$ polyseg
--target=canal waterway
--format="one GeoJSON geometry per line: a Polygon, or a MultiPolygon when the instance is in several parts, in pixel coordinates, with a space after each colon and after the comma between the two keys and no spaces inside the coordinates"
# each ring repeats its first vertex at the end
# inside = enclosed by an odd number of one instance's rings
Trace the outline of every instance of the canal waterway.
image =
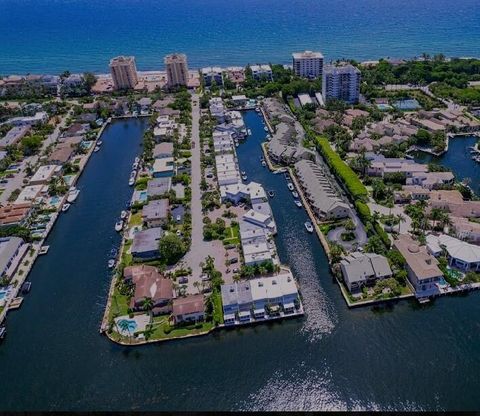
{"type": "Polygon", "coordinates": [[[415,156],[415,160],[420,163],[427,163],[432,162],[440,164],[452,169],[458,181],[462,181],[468,178],[470,186],[477,195],[480,195],[480,164],[471,159],[470,149],[478,140],[478,138],[474,136],[457,136],[449,140],[449,148],[447,152],[438,157],[428,154],[420,152],[416,152],[415,156]]]}
{"type": "Polygon", "coordinates": [[[279,231],[276,241],[281,260],[290,266],[300,282],[306,311],[306,317],[252,327],[219,331],[209,336],[132,348],[117,346],[98,333],[109,282],[106,264],[110,248],[120,242],[113,229],[115,220],[132,191],[127,185],[131,164],[138,151],[144,123],[134,120],[118,121],[105,131],[102,150],[94,155],[79,183],[81,193],[74,207],[60,218],[49,239],[50,252],[35,265],[31,278],[33,287],[22,308],[8,317],[8,335],[0,350],[0,375],[2,379],[0,410],[164,410],[281,409],[475,409],[479,407],[480,340],[479,329],[480,303],[478,294],[438,299],[426,308],[405,300],[379,312],[369,308],[349,310],[330,274],[324,252],[316,237],[307,233],[303,225],[307,218],[305,212],[295,206],[282,175],[274,175],[260,165],[261,143],[265,136],[261,119],[255,112],[247,112],[244,119],[253,134],[237,148],[240,166],[254,180],[275,191],[277,196],[270,200],[279,231]]]}

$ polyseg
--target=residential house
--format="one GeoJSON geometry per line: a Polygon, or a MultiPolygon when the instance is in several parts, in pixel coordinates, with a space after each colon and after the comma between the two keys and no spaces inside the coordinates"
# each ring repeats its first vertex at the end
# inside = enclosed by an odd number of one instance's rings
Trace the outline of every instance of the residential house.
{"type": "Polygon", "coordinates": [[[166,194],[170,191],[172,185],[172,181],[170,177],[163,177],[161,178],[155,178],[148,181],[147,188],[147,194],[149,198],[155,197],[162,196],[166,194]]]}
{"type": "Polygon", "coordinates": [[[153,157],[156,159],[168,158],[172,158],[173,157],[174,147],[173,143],[169,142],[163,142],[156,145],[153,150],[153,157]]]}
{"type": "Polygon", "coordinates": [[[149,228],[160,227],[166,225],[168,221],[170,210],[169,199],[157,199],[149,202],[148,204],[143,206],[142,211],[142,219],[144,223],[146,223],[149,228]]]}
{"type": "Polygon", "coordinates": [[[164,233],[163,229],[159,227],[155,228],[150,228],[145,230],[139,231],[134,234],[133,242],[131,250],[131,253],[134,258],[144,260],[150,260],[155,259],[160,257],[159,246],[159,242],[162,237],[164,233]]]}
{"type": "Polygon", "coordinates": [[[480,270],[480,247],[447,235],[441,234],[438,236],[431,234],[426,236],[428,251],[433,255],[437,257],[445,251],[447,255],[449,265],[465,272],[473,271],[478,273],[480,270]]]}
{"type": "Polygon", "coordinates": [[[197,322],[205,320],[205,315],[204,298],[202,294],[198,294],[196,295],[190,295],[186,297],[179,297],[173,300],[173,304],[172,317],[175,324],[178,324],[186,322],[197,322]]]}

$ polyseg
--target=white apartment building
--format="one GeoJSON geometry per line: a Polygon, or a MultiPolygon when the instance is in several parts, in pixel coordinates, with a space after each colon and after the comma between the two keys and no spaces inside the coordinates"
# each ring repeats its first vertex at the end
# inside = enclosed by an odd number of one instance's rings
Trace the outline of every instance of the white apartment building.
{"type": "Polygon", "coordinates": [[[297,52],[292,54],[293,60],[293,70],[295,74],[300,77],[307,78],[314,78],[321,77],[323,72],[323,68],[324,58],[322,53],[319,52],[305,51],[303,52],[297,52]]]}
{"type": "Polygon", "coordinates": [[[337,99],[353,104],[358,102],[360,93],[361,73],[357,68],[351,65],[337,66],[328,65],[324,67],[322,81],[322,93],[323,99],[327,102],[328,100],[337,99]]]}

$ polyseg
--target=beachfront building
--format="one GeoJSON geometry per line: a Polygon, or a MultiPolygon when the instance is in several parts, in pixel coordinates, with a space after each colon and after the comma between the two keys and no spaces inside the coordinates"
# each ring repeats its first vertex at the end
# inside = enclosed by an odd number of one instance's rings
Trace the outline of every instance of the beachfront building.
{"type": "Polygon", "coordinates": [[[234,67],[228,67],[226,68],[227,72],[227,76],[230,81],[237,86],[237,87],[245,82],[245,69],[242,67],[238,67],[232,66],[234,67]]]}
{"type": "Polygon", "coordinates": [[[388,278],[393,275],[386,257],[372,253],[353,252],[341,260],[340,264],[345,284],[351,293],[359,293],[363,287],[373,285],[380,279],[388,278]]]}
{"type": "Polygon", "coordinates": [[[447,255],[449,265],[465,272],[473,271],[477,272],[480,271],[480,247],[444,234],[437,235],[429,234],[426,238],[428,251],[436,257],[442,255],[445,251],[447,255]]]}
{"type": "Polygon", "coordinates": [[[298,52],[292,54],[293,62],[293,70],[295,74],[300,77],[307,78],[315,78],[322,77],[323,69],[324,58],[322,53],[318,52],[308,51],[298,52]]]}
{"type": "Polygon", "coordinates": [[[134,291],[130,303],[131,310],[144,310],[144,303],[146,299],[151,299],[153,303],[152,313],[155,315],[158,314],[170,313],[172,311],[173,289],[173,284],[172,280],[166,278],[160,273],[156,267],[145,265],[128,266],[124,270],[124,282],[134,285],[134,291]]]}
{"type": "Polygon", "coordinates": [[[205,318],[204,297],[201,293],[196,295],[190,295],[186,297],[179,297],[174,299],[173,301],[172,318],[175,324],[179,324],[185,322],[196,322],[203,321],[205,318]]]}
{"type": "Polygon", "coordinates": [[[298,179],[306,197],[309,202],[312,209],[319,219],[324,220],[346,218],[350,215],[350,208],[337,194],[322,168],[314,162],[307,160],[301,160],[295,164],[295,168],[298,179]]]}
{"type": "Polygon", "coordinates": [[[3,277],[11,278],[15,272],[23,257],[24,257],[29,245],[24,243],[23,239],[18,237],[6,237],[4,238],[0,238],[0,276],[3,277]]]}
{"type": "Polygon", "coordinates": [[[258,64],[256,65],[251,65],[250,68],[252,75],[252,77],[256,80],[269,80],[269,81],[273,79],[273,75],[272,70],[270,65],[266,64],[258,64]]]}
{"type": "Polygon", "coordinates": [[[131,251],[133,258],[143,260],[152,260],[160,257],[159,248],[159,242],[164,234],[163,228],[157,227],[136,232],[134,235],[131,251]]]}
{"type": "Polygon", "coordinates": [[[113,58],[110,62],[110,70],[115,90],[134,89],[138,81],[137,71],[136,67],[135,58],[132,56],[120,56],[113,58]]]}
{"type": "Polygon", "coordinates": [[[245,282],[238,282],[222,285],[221,290],[224,319],[225,325],[236,325],[294,315],[298,311],[300,314],[302,309],[297,286],[291,272],[283,269],[280,274],[269,277],[256,278],[245,282]]]}
{"type": "Polygon", "coordinates": [[[201,73],[203,82],[206,87],[209,87],[213,85],[213,83],[218,86],[223,86],[223,74],[222,76],[223,71],[222,68],[218,67],[206,67],[201,69],[201,73]]]}
{"type": "Polygon", "coordinates": [[[406,261],[406,268],[409,280],[415,289],[417,297],[426,297],[434,295],[438,293],[438,289],[437,285],[443,278],[443,274],[438,265],[438,260],[428,252],[426,246],[422,246],[416,241],[409,236],[401,233],[393,243],[395,248],[399,251],[406,261]]]}
{"type": "Polygon", "coordinates": [[[172,88],[179,86],[187,86],[189,78],[189,75],[187,61],[187,56],[184,54],[179,54],[175,53],[166,56],[164,60],[166,68],[167,76],[167,87],[172,88]]]}
{"type": "Polygon", "coordinates": [[[329,65],[324,67],[322,81],[322,93],[323,99],[327,102],[333,99],[341,100],[351,104],[357,103],[359,99],[360,93],[361,74],[358,68],[351,65],[337,66],[329,65]]]}

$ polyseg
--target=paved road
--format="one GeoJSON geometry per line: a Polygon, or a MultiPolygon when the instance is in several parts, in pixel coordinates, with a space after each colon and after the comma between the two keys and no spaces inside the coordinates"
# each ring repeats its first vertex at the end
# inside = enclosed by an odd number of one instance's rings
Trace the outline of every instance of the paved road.
{"type": "Polygon", "coordinates": [[[200,187],[201,179],[201,151],[199,131],[200,107],[198,94],[194,94],[192,98],[193,103],[192,112],[192,138],[191,179],[192,199],[191,204],[192,226],[192,234],[191,249],[185,256],[183,260],[186,264],[192,268],[192,275],[189,279],[187,286],[187,293],[198,293],[198,289],[194,286],[194,282],[201,282],[201,277],[202,271],[200,265],[205,259],[209,255],[215,258],[219,261],[218,249],[215,249],[214,243],[204,241],[203,236],[203,218],[201,198],[202,192],[200,187]]]}

